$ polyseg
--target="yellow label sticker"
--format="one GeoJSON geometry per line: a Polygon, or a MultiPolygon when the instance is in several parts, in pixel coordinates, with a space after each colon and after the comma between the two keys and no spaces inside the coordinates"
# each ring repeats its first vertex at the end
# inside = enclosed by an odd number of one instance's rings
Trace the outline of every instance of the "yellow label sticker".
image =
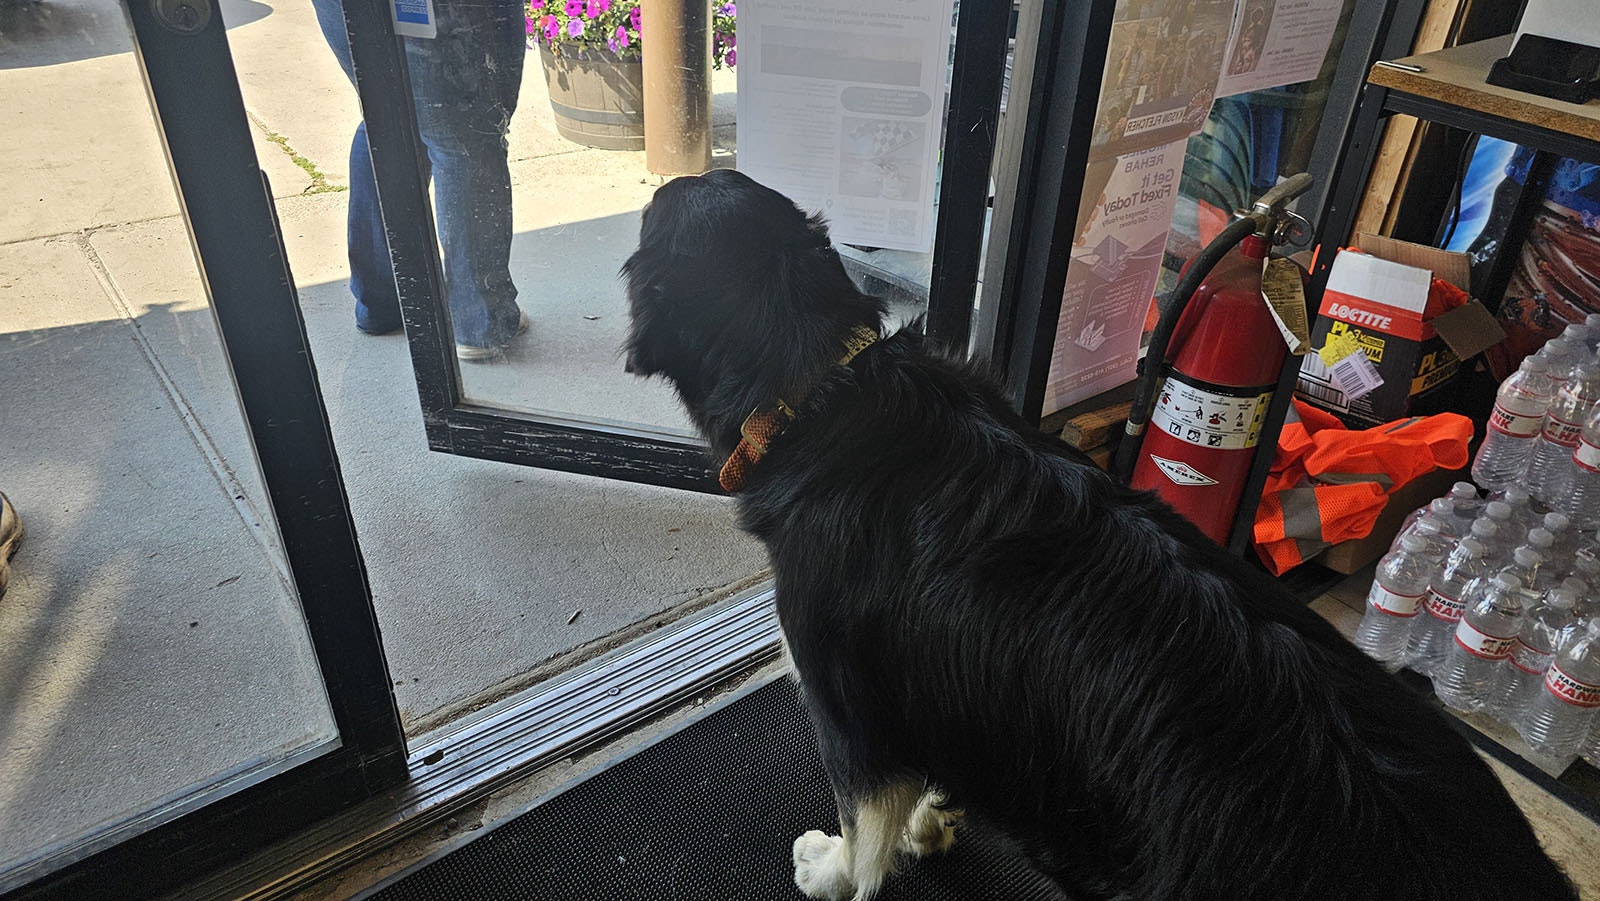
{"type": "Polygon", "coordinates": [[[1358,335],[1352,332],[1345,331],[1337,333],[1330,332],[1323,348],[1319,349],[1317,353],[1325,365],[1331,367],[1340,361],[1361,349],[1361,343],[1358,335]]]}

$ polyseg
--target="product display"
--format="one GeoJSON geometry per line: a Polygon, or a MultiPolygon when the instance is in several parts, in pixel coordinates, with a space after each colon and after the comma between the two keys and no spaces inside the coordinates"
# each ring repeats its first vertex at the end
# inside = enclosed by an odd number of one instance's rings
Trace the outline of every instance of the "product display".
{"type": "Polygon", "coordinates": [[[1562,766],[1579,756],[1600,763],[1600,758],[1600,557],[1600,354],[1600,315],[1574,323],[1531,355],[1500,386],[1487,433],[1471,466],[1477,485],[1461,482],[1406,517],[1389,554],[1380,562],[1354,643],[1386,667],[1401,666],[1430,677],[1438,699],[1456,711],[1487,713],[1521,733],[1535,752],[1562,766]],[[1406,614],[1420,568],[1427,568],[1426,587],[1414,613],[1406,614]],[[1396,652],[1398,632],[1403,634],[1403,650],[1396,652]]]}

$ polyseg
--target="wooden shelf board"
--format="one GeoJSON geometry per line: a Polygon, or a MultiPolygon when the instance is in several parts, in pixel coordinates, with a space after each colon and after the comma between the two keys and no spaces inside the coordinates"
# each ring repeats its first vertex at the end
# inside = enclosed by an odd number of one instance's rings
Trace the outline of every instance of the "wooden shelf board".
{"type": "Polygon", "coordinates": [[[1578,105],[1486,83],[1485,78],[1494,61],[1509,54],[1513,39],[1512,34],[1399,59],[1394,62],[1424,67],[1419,74],[1375,64],[1369,72],[1368,82],[1390,89],[1514,122],[1600,142],[1600,100],[1578,105]]]}

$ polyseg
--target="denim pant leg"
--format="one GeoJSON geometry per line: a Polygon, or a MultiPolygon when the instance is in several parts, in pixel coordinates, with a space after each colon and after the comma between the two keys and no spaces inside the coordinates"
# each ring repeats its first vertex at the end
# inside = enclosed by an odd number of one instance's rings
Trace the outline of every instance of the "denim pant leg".
{"type": "Polygon", "coordinates": [[[407,38],[406,48],[420,130],[433,171],[436,221],[443,253],[444,275],[456,343],[490,348],[509,342],[521,319],[509,267],[512,232],[511,186],[507,160],[509,122],[516,107],[524,65],[525,29],[521,0],[440,0],[435,6],[439,36],[431,40],[407,38]]]}
{"type": "MultiPolygon", "coordinates": [[[[380,211],[365,126],[363,121],[355,129],[349,155],[349,189],[347,219],[347,250],[351,273],[350,290],[356,301],[355,318],[358,329],[371,333],[385,333],[399,328],[402,324],[395,280],[380,211]]],[[[347,77],[354,83],[351,57],[340,0],[312,0],[325,39],[347,77]]]]}

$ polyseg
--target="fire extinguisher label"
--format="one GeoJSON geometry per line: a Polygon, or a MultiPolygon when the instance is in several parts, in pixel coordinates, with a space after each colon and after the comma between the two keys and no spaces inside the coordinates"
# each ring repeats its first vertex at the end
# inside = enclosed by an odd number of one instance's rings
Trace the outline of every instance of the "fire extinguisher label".
{"type": "Polygon", "coordinates": [[[1176,461],[1151,454],[1150,459],[1163,474],[1176,484],[1188,486],[1201,486],[1218,484],[1216,480],[1209,477],[1182,461],[1176,461]]]}
{"type": "Polygon", "coordinates": [[[1226,389],[1230,393],[1221,393],[1216,386],[1198,386],[1187,382],[1175,371],[1163,382],[1151,418],[1152,425],[1185,442],[1204,448],[1228,450],[1251,448],[1257,445],[1274,386],[1226,389]]]}

